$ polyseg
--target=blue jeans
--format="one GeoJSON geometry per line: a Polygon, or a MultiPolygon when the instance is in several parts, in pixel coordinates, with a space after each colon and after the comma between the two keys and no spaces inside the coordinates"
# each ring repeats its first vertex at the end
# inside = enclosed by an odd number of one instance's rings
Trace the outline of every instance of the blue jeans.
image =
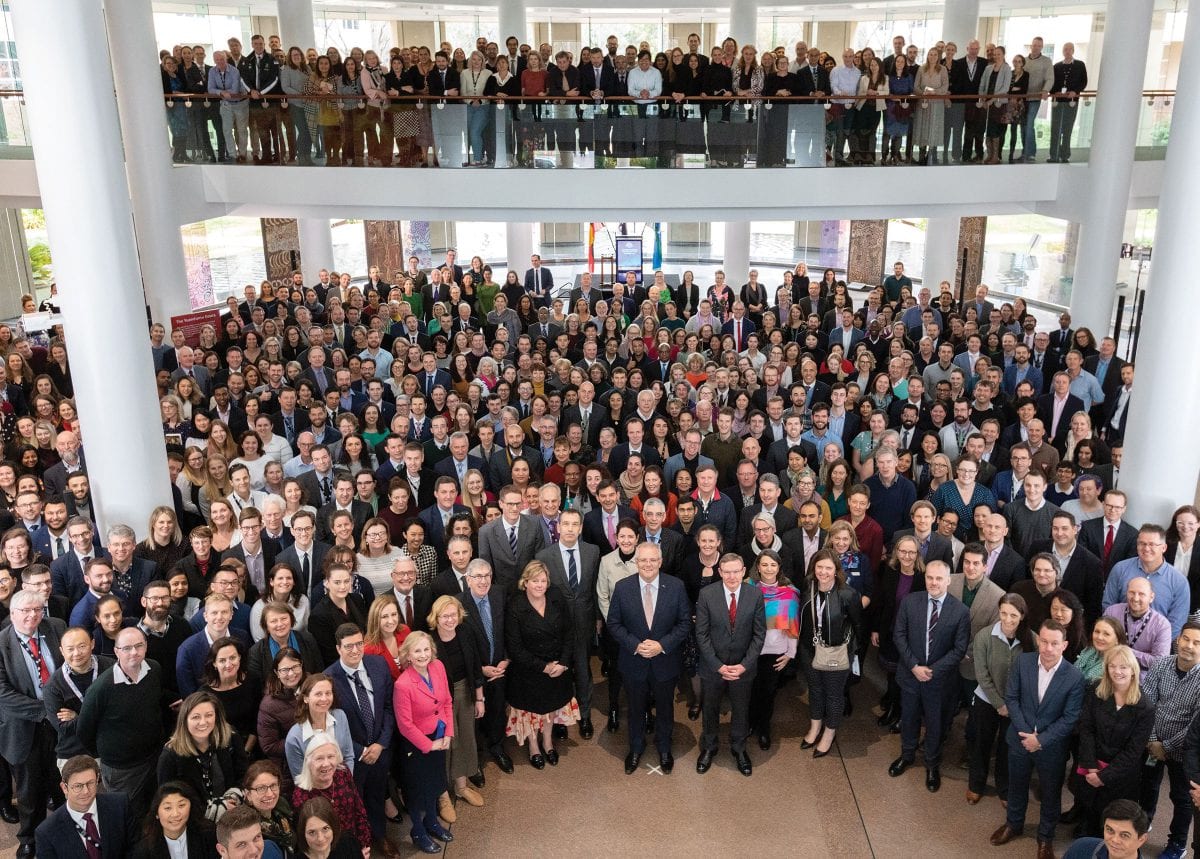
{"type": "Polygon", "coordinates": [[[289,104],[288,111],[296,130],[296,141],[297,160],[300,165],[312,164],[312,141],[303,104],[293,102],[289,104]]]}
{"type": "Polygon", "coordinates": [[[1041,102],[1040,100],[1028,100],[1026,104],[1026,113],[1024,118],[1023,139],[1024,144],[1023,157],[1029,160],[1036,156],[1037,149],[1035,125],[1041,102]]]}
{"type": "Polygon", "coordinates": [[[468,160],[472,162],[482,162],[486,160],[485,149],[485,133],[490,124],[490,118],[493,107],[489,104],[483,105],[468,105],[467,109],[468,131],[468,160]]]}

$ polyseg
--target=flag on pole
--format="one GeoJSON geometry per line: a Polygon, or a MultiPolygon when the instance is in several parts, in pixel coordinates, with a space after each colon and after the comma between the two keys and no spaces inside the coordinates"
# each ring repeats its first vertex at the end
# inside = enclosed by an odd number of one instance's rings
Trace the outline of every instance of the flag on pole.
{"type": "Polygon", "coordinates": [[[657,222],[654,225],[654,245],[652,263],[652,268],[656,270],[662,267],[662,246],[661,223],[657,222]]]}
{"type": "Polygon", "coordinates": [[[588,255],[587,259],[588,265],[588,273],[594,273],[594,255],[595,233],[595,223],[590,221],[588,235],[588,255]]]}

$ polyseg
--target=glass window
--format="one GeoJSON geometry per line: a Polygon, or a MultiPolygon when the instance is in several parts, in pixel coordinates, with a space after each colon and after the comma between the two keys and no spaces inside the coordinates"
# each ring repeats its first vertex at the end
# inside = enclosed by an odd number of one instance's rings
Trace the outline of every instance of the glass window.
{"type": "Polygon", "coordinates": [[[1061,306],[1070,306],[1073,264],[1068,249],[1068,223],[1064,220],[1029,214],[989,217],[984,250],[983,281],[1001,293],[1061,306]]]}
{"type": "Polygon", "coordinates": [[[323,47],[336,46],[343,57],[348,56],[352,48],[358,47],[364,50],[373,49],[383,57],[395,44],[392,27],[389,21],[358,19],[349,19],[320,16],[315,23],[317,44],[323,47]]]}
{"type": "Polygon", "coordinates": [[[332,268],[340,272],[349,272],[354,276],[359,276],[367,271],[364,227],[361,218],[334,221],[331,227],[334,256],[332,268]]]}
{"type": "Polygon", "coordinates": [[[260,219],[228,216],[182,226],[181,231],[188,273],[190,298],[193,308],[222,303],[230,295],[241,297],[243,288],[248,284],[257,287],[266,277],[266,265],[263,250],[263,237],[260,219]]]}
{"type": "Polygon", "coordinates": [[[892,263],[899,260],[905,264],[905,273],[913,279],[921,279],[923,275],[926,227],[926,219],[891,219],[889,223],[887,235],[887,246],[884,263],[885,271],[890,272],[892,263]]]}

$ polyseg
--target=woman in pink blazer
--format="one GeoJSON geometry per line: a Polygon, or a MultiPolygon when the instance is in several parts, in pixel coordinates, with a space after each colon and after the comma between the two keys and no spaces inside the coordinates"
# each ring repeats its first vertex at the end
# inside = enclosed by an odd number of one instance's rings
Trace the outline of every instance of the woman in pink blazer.
{"type": "Polygon", "coordinates": [[[443,664],[436,659],[435,645],[428,633],[413,631],[400,648],[399,661],[405,668],[394,683],[394,711],[400,734],[402,779],[412,822],[411,837],[414,845],[427,854],[441,853],[442,849],[432,838],[448,843],[453,840],[452,834],[442,827],[438,819],[438,799],[446,790],[446,754],[454,734],[453,699],[443,664]]]}

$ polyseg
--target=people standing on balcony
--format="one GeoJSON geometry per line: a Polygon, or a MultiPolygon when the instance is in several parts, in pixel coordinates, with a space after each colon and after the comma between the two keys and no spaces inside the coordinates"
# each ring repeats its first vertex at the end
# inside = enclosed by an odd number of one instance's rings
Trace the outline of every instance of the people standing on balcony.
{"type": "MultiPolygon", "coordinates": [[[[1010,96],[1017,96],[1008,100],[1003,112],[1004,125],[1009,128],[1009,163],[1025,163],[1024,155],[1014,156],[1018,133],[1022,135],[1022,153],[1025,146],[1025,125],[1026,113],[1030,106],[1024,97],[1030,90],[1030,76],[1026,69],[1026,58],[1019,53],[1013,56],[1011,79],[1008,90],[1010,96]]],[[[1003,131],[1002,129],[998,156],[1003,154],[1003,131]]]]}
{"type": "MultiPolygon", "coordinates": [[[[883,96],[889,93],[888,77],[884,71],[882,62],[876,57],[871,57],[867,62],[866,71],[858,82],[858,95],[867,97],[858,99],[856,106],[855,132],[854,143],[851,149],[851,163],[859,165],[874,165],[876,138],[881,116],[886,109],[886,100],[875,96],[883,96]]],[[[883,156],[886,163],[887,153],[885,149],[883,156]]]]}
{"type": "Polygon", "coordinates": [[[534,122],[540,122],[542,115],[542,104],[541,99],[547,95],[547,73],[542,63],[540,55],[531,51],[527,61],[527,66],[521,75],[521,95],[535,99],[530,104],[531,115],[534,122]]]}
{"type": "MultiPolygon", "coordinates": [[[[849,162],[844,158],[847,139],[854,127],[854,99],[841,98],[834,101],[830,112],[830,123],[833,133],[833,161],[836,166],[847,166],[849,162]]],[[[843,53],[843,64],[833,69],[829,74],[830,85],[832,93],[837,96],[857,95],[859,78],[862,76],[855,64],[854,50],[846,49],[843,53]]]]}
{"type": "Polygon", "coordinates": [[[360,75],[361,71],[360,64],[353,56],[348,56],[343,63],[343,74],[336,79],[337,94],[350,97],[341,100],[342,164],[346,166],[363,166],[366,162],[366,155],[362,147],[366,126],[366,108],[361,106],[364,93],[360,75]]]}
{"type": "Polygon", "coordinates": [[[908,97],[913,94],[914,78],[908,74],[908,64],[907,57],[898,57],[894,60],[893,73],[887,77],[887,92],[892,96],[900,96],[900,98],[889,98],[886,103],[886,114],[884,122],[884,163],[894,166],[904,163],[902,152],[903,141],[911,132],[912,118],[915,108],[915,101],[908,97]]]}
{"type": "MultiPolygon", "coordinates": [[[[1007,98],[982,98],[976,103],[976,107],[984,111],[985,137],[987,151],[986,164],[1001,164],[1000,154],[1006,122],[1007,98]]],[[[994,46],[991,50],[991,64],[985,69],[980,86],[981,97],[1007,92],[1011,83],[1012,70],[1006,61],[1006,49],[1002,46],[994,46]]]]}
{"type": "MultiPolygon", "coordinates": [[[[312,166],[312,141],[307,118],[307,100],[288,100],[287,112],[291,118],[291,125],[294,130],[294,137],[289,141],[291,153],[290,161],[294,161],[303,166],[312,166]]],[[[294,46],[289,49],[286,62],[280,67],[280,78],[281,90],[285,95],[294,96],[305,95],[311,72],[306,62],[304,52],[298,47],[294,46]]]]}
{"type": "Polygon", "coordinates": [[[161,73],[163,94],[172,97],[166,103],[168,125],[171,133],[172,157],[174,163],[183,163],[188,160],[187,152],[188,134],[188,107],[184,104],[188,93],[188,83],[181,73],[177,62],[172,56],[166,56],[163,61],[160,69],[161,73]]]}
{"type": "Polygon", "coordinates": [[[368,106],[364,114],[364,129],[367,141],[367,163],[374,166],[390,166],[393,146],[390,124],[386,121],[385,110],[387,103],[385,80],[386,71],[381,64],[375,51],[367,50],[364,54],[363,64],[359,77],[363,91],[368,100],[368,106]]]}
{"type": "MultiPolygon", "coordinates": [[[[326,166],[341,166],[342,135],[342,127],[340,102],[332,99],[323,99],[317,102],[317,129],[324,151],[326,166]]],[[[310,81],[310,86],[317,94],[326,95],[336,94],[337,86],[337,78],[332,69],[332,60],[327,56],[319,56],[310,81]]]]}
{"type": "MultiPolygon", "coordinates": [[[[947,114],[947,101],[942,98],[922,98],[914,114],[912,137],[914,145],[919,147],[919,162],[923,164],[938,164],[937,148],[944,143],[947,114]]],[[[945,96],[949,91],[949,73],[941,63],[939,50],[935,47],[928,51],[925,63],[917,69],[914,84],[914,93],[923,96],[945,96]]],[[[943,148],[943,158],[948,160],[948,154],[943,148]]]]}
{"type": "MultiPolygon", "coordinates": [[[[983,158],[982,140],[984,123],[984,112],[971,101],[963,99],[958,102],[962,109],[962,121],[952,131],[951,152],[954,162],[973,163],[983,158]]],[[[965,56],[954,61],[950,71],[950,94],[957,96],[978,95],[986,63],[979,55],[980,44],[975,38],[968,43],[965,56]]]]}
{"type": "Polygon", "coordinates": [[[1038,36],[1031,40],[1029,53],[1025,58],[1025,70],[1029,77],[1027,92],[1031,94],[1037,94],[1039,98],[1026,100],[1025,110],[1022,159],[1026,162],[1033,161],[1037,153],[1036,120],[1043,100],[1049,97],[1054,78],[1054,68],[1052,60],[1042,52],[1044,44],[1042,37],[1038,36]]]}
{"type": "Polygon", "coordinates": [[[279,163],[280,155],[276,102],[262,98],[267,95],[279,95],[279,68],[273,55],[267,52],[264,38],[260,34],[251,37],[252,53],[241,58],[238,64],[238,69],[250,97],[248,117],[257,131],[261,148],[261,156],[256,156],[256,163],[279,163]]]}
{"type": "Polygon", "coordinates": [[[1052,105],[1049,163],[1068,163],[1071,155],[1070,141],[1077,113],[1079,93],[1086,89],[1088,80],[1086,67],[1083,61],[1074,59],[1075,45],[1070,42],[1063,44],[1063,60],[1054,64],[1052,91],[1055,99],[1052,105]]]}
{"type": "Polygon", "coordinates": [[[220,99],[220,111],[224,142],[224,151],[219,160],[223,163],[232,163],[235,156],[238,163],[246,163],[249,108],[246,98],[247,91],[238,69],[229,63],[227,52],[217,51],[213,55],[215,64],[208,75],[208,93],[220,99]]]}
{"type": "MultiPolygon", "coordinates": [[[[494,137],[494,107],[492,102],[479,99],[467,101],[468,158],[465,166],[479,167],[488,165],[485,143],[490,129],[494,137]]],[[[464,97],[481,96],[486,95],[491,85],[492,73],[484,67],[484,56],[475,50],[468,59],[467,69],[460,74],[460,92],[464,97]]]]}

